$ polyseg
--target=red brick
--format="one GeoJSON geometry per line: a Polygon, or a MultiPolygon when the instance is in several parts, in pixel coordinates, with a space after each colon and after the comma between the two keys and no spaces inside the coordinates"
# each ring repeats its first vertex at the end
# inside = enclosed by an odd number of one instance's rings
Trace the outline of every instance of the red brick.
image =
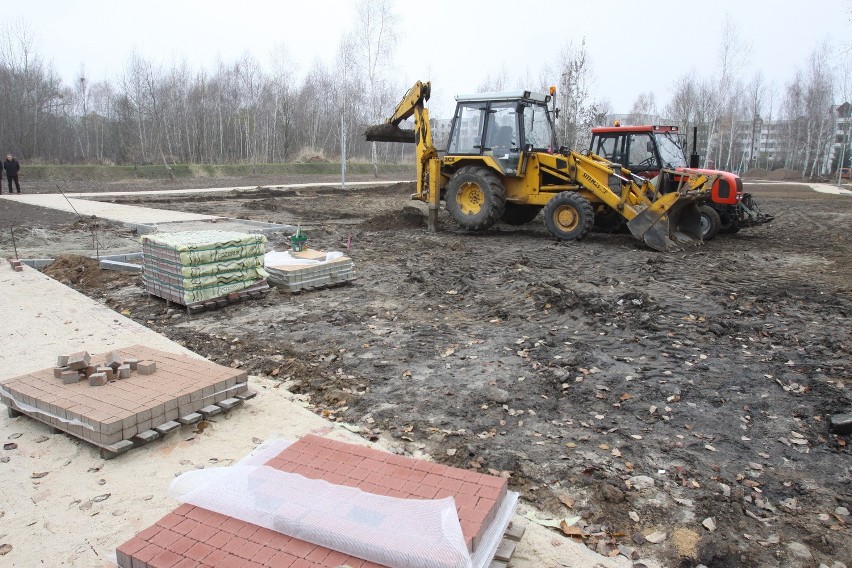
{"type": "Polygon", "coordinates": [[[253,556],[251,560],[256,563],[260,564],[264,564],[279,552],[277,550],[267,546],[262,546],[258,553],[253,556]]]}
{"type": "Polygon", "coordinates": [[[195,507],[194,509],[186,514],[186,518],[194,520],[203,523],[207,519],[214,515],[215,513],[206,509],[199,507],[195,507]]]}
{"type": "Polygon", "coordinates": [[[182,535],[167,529],[163,529],[152,538],[149,542],[165,549],[167,549],[178,540],[180,539],[182,535]]]}
{"type": "Polygon", "coordinates": [[[215,565],[215,568],[250,568],[259,567],[262,565],[251,563],[235,555],[226,554],[224,558],[215,565]]]}
{"type": "Polygon", "coordinates": [[[418,483],[422,483],[426,476],[426,472],[418,470],[412,470],[408,477],[408,480],[418,483]]]}
{"type": "Polygon", "coordinates": [[[218,529],[204,525],[199,523],[185,536],[201,542],[208,542],[215,535],[220,532],[218,529]]]}
{"type": "Polygon", "coordinates": [[[247,524],[243,521],[235,518],[229,518],[219,526],[220,530],[227,532],[231,534],[235,534],[247,524]]]}
{"type": "Polygon", "coordinates": [[[184,558],[176,564],[173,568],[195,568],[199,565],[197,562],[188,558],[184,558]]]}
{"type": "Polygon", "coordinates": [[[192,538],[183,537],[170,546],[170,549],[175,552],[181,554],[186,554],[184,553],[197,543],[192,538]]]}
{"type": "Polygon", "coordinates": [[[173,512],[165,516],[156,522],[155,524],[163,528],[170,529],[172,528],[184,520],[182,516],[178,515],[173,512]]]}
{"type": "Polygon", "coordinates": [[[246,541],[244,545],[237,550],[235,554],[240,557],[247,560],[251,559],[255,555],[264,547],[256,543],[250,541],[246,541]]]}
{"type": "Polygon", "coordinates": [[[205,559],[209,554],[213,552],[213,547],[205,543],[200,542],[196,542],[191,548],[183,554],[187,557],[199,561],[199,562],[205,559]]]}
{"type": "Polygon", "coordinates": [[[157,546],[152,544],[148,544],[147,546],[136,552],[133,556],[134,559],[138,560],[143,563],[147,563],[161,552],[164,550],[157,546]]]}
{"type": "Polygon", "coordinates": [[[316,547],[316,545],[297,539],[292,539],[286,551],[298,558],[306,558],[316,547]]]}
{"type": "Polygon", "coordinates": [[[204,524],[211,527],[218,528],[226,521],[231,517],[218,513],[213,513],[211,516],[204,520],[204,524]]]}
{"type": "Polygon", "coordinates": [[[460,493],[475,496],[477,493],[480,487],[478,484],[468,481],[464,481],[459,491],[460,493]]]}
{"type": "Polygon", "coordinates": [[[222,547],[234,537],[230,534],[223,531],[218,531],[210,538],[205,540],[206,543],[218,549],[222,547]]]}
{"type": "Polygon", "coordinates": [[[414,491],[413,496],[414,497],[422,499],[434,499],[438,491],[438,488],[426,485],[422,485],[414,491]]]}
{"type": "Polygon", "coordinates": [[[323,565],[327,567],[337,568],[338,566],[346,564],[346,560],[350,557],[347,554],[336,551],[330,551],[323,561],[323,565]]]}
{"type": "Polygon", "coordinates": [[[275,533],[275,535],[266,545],[277,550],[285,550],[289,545],[292,538],[286,535],[279,533],[275,533]]]}
{"type": "Polygon", "coordinates": [[[184,503],[177,508],[171,513],[183,516],[185,516],[196,507],[192,505],[184,503]]]}
{"type": "Polygon", "coordinates": [[[238,550],[245,544],[248,542],[247,540],[239,537],[232,537],[223,547],[222,545],[222,549],[231,554],[236,555],[238,550]]]}
{"type": "Polygon", "coordinates": [[[204,557],[204,562],[218,567],[225,563],[227,558],[231,556],[226,552],[222,550],[216,549],[214,545],[214,549],[205,559],[204,557]]]}
{"type": "Polygon", "coordinates": [[[445,489],[450,491],[457,492],[461,489],[463,483],[461,480],[445,477],[439,482],[439,489],[445,489]]]}
{"type": "Polygon", "coordinates": [[[286,552],[279,552],[268,561],[264,564],[271,568],[291,568],[293,564],[297,559],[295,556],[286,552]]]}
{"type": "Polygon", "coordinates": [[[152,559],[148,563],[149,568],[172,568],[184,558],[182,556],[167,549],[165,549],[152,559]]]}
{"type": "Polygon", "coordinates": [[[149,541],[158,533],[162,530],[161,527],[155,526],[157,525],[153,525],[145,529],[136,535],[143,540],[149,541]]]}
{"type": "Polygon", "coordinates": [[[456,468],[448,467],[446,471],[444,471],[441,475],[451,479],[456,479],[460,481],[464,480],[466,476],[466,471],[456,468]]]}
{"type": "Polygon", "coordinates": [[[235,533],[236,536],[250,541],[250,537],[256,532],[259,527],[255,525],[248,523],[244,523],[246,524],[235,533]]]}
{"type": "Polygon", "coordinates": [[[328,556],[331,551],[329,549],[322,547],[317,547],[304,558],[314,563],[322,563],[324,559],[328,556]]]}
{"type": "Polygon", "coordinates": [[[315,568],[314,564],[311,562],[302,558],[297,558],[293,563],[290,568],[315,568]]]}
{"type": "Polygon", "coordinates": [[[191,519],[185,519],[178,524],[172,530],[179,533],[183,535],[187,535],[199,524],[191,519]]]}
{"type": "Polygon", "coordinates": [[[130,560],[134,553],[147,546],[147,542],[137,537],[133,537],[133,538],[120,545],[116,549],[116,553],[119,564],[122,568],[131,568],[130,560]]]}
{"type": "Polygon", "coordinates": [[[249,537],[249,541],[262,545],[267,545],[272,542],[275,537],[278,533],[267,528],[263,527],[258,527],[257,531],[249,537]]]}

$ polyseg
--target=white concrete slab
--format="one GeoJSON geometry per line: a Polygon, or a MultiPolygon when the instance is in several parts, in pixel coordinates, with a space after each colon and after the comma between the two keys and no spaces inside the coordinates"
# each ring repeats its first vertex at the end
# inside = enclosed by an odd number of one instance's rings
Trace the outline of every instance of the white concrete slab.
{"type": "Polygon", "coordinates": [[[140,224],[153,224],[178,221],[208,220],[222,218],[216,216],[125,205],[84,199],[70,198],[66,199],[62,194],[18,194],[1,196],[2,198],[32,205],[54,209],[71,213],[77,213],[84,216],[93,216],[118,222],[140,224]]]}

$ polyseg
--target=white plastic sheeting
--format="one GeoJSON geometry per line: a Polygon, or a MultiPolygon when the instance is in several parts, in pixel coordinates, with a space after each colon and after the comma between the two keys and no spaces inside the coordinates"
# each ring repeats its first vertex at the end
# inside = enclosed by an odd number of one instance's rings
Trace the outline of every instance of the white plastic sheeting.
{"type": "Polygon", "coordinates": [[[168,493],[177,500],[233,517],[327,548],[394,568],[485,568],[492,560],[517,505],[518,494],[510,491],[501,504],[494,520],[483,535],[481,542],[473,555],[468,552],[452,498],[436,500],[402,499],[370,494],[357,489],[280,471],[263,464],[291,444],[286,440],[272,440],[261,445],[235,466],[186,472],[174,479],[168,493]]]}

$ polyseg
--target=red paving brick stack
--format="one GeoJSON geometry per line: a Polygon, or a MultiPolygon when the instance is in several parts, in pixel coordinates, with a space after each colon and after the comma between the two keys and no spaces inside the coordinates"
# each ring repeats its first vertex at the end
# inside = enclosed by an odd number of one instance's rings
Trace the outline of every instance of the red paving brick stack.
{"type": "MultiPolygon", "coordinates": [[[[463,534],[470,552],[475,550],[484,532],[493,519],[507,491],[506,479],[387,453],[361,446],[308,435],[288,447],[265,464],[278,470],[339,485],[359,488],[365,492],[399,498],[426,499],[454,498],[463,534]]],[[[343,565],[359,568],[378,567],[379,565],[297,539],[209,510],[184,504],[117,548],[118,563],[121,568],[145,568],[226,567],[230,566],[290,568],[335,567],[343,565]]]]}

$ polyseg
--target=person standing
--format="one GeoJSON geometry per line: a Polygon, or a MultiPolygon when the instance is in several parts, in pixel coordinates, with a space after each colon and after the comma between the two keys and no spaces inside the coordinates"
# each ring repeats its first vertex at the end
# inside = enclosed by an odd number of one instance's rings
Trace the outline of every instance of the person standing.
{"type": "Polygon", "coordinates": [[[14,157],[12,154],[7,154],[5,162],[2,164],[6,172],[9,194],[13,193],[12,188],[13,180],[18,194],[21,194],[18,177],[18,173],[20,169],[20,164],[14,157]]]}

